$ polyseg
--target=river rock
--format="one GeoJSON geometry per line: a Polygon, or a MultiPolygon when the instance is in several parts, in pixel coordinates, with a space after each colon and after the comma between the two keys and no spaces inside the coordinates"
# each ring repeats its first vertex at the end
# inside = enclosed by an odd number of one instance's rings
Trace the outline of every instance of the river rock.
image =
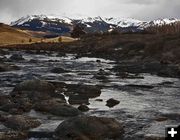
{"type": "Polygon", "coordinates": [[[103,102],[103,99],[97,99],[94,101],[103,102]]]}
{"type": "Polygon", "coordinates": [[[21,54],[13,54],[10,58],[11,60],[15,60],[20,61],[21,60],[25,60],[21,54]]]}
{"type": "Polygon", "coordinates": [[[108,100],[107,101],[106,106],[110,107],[110,108],[115,106],[119,104],[121,102],[117,100],[116,100],[112,98],[108,100]]]}
{"type": "Polygon", "coordinates": [[[83,140],[96,140],[115,139],[121,139],[123,136],[124,131],[123,128],[122,124],[121,124],[117,121],[116,120],[111,118],[107,118],[91,116],[79,116],[67,120],[61,123],[57,128],[55,132],[55,139],[60,140],[70,140],[74,139],[83,140]]]}
{"type": "Polygon", "coordinates": [[[97,74],[100,75],[109,75],[111,73],[104,71],[106,70],[100,69],[97,74]]]}
{"type": "Polygon", "coordinates": [[[68,71],[62,68],[54,68],[50,71],[53,73],[64,73],[68,72],[68,71]]]}
{"type": "Polygon", "coordinates": [[[32,63],[37,63],[38,61],[34,59],[30,59],[29,62],[32,63]]]}
{"type": "Polygon", "coordinates": [[[33,101],[37,101],[45,99],[49,99],[50,97],[55,96],[55,87],[51,84],[45,81],[37,80],[29,80],[25,81],[17,85],[16,86],[11,94],[12,97],[19,97],[28,98],[33,101]]]}
{"type": "Polygon", "coordinates": [[[44,100],[39,102],[35,104],[35,110],[38,111],[50,113],[54,115],[61,116],[69,117],[73,116],[77,116],[77,115],[81,114],[79,110],[70,105],[66,104],[63,100],[59,99],[51,99],[49,100],[44,100]]]}
{"type": "Polygon", "coordinates": [[[89,111],[89,107],[86,105],[83,104],[79,106],[78,109],[83,112],[89,111]]]}
{"type": "Polygon", "coordinates": [[[101,92],[101,88],[97,86],[89,85],[76,84],[74,85],[67,85],[68,92],[65,92],[65,94],[69,94],[69,92],[72,94],[83,95],[88,97],[89,98],[94,98],[100,96],[101,92]]]}
{"type": "Polygon", "coordinates": [[[70,104],[73,104],[71,105],[76,104],[89,104],[89,100],[87,96],[79,95],[70,95],[69,98],[69,100],[68,100],[70,104]]]}
{"type": "Polygon", "coordinates": [[[4,123],[6,127],[16,130],[21,130],[25,131],[23,130],[29,130],[27,129],[38,127],[41,123],[37,120],[33,118],[27,116],[19,115],[15,115],[5,118],[5,122],[4,123]]]}

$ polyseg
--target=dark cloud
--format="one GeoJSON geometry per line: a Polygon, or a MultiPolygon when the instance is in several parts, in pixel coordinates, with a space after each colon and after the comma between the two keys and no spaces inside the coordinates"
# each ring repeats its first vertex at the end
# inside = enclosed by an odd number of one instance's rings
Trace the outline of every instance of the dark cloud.
{"type": "Polygon", "coordinates": [[[155,18],[168,17],[173,17],[180,18],[180,4],[179,0],[0,0],[0,22],[5,22],[7,23],[11,21],[26,15],[29,14],[56,14],[58,15],[64,13],[71,14],[78,13],[83,15],[96,16],[106,16],[111,17],[109,16],[122,17],[132,17],[137,18],[143,20],[150,20],[155,18]]]}

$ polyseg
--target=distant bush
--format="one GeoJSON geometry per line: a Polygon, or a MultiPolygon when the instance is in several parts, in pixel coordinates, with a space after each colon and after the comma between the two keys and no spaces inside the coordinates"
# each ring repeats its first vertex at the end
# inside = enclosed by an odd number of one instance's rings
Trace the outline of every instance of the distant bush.
{"type": "Polygon", "coordinates": [[[76,38],[82,37],[81,36],[86,34],[85,30],[84,32],[84,27],[80,26],[81,25],[76,25],[76,27],[75,25],[71,34],[71,37],[76,38]]]}
{"type": "Polygon", "coordinates": [[[29,38],[29,42],[32,42],[32,40],[33,39],[29,38]]]}
{"type": "Polygon", "coordinates": [[[58,42],[61,43],[62,42],[62,38],[61,35],[58,39],[58,42]]]}

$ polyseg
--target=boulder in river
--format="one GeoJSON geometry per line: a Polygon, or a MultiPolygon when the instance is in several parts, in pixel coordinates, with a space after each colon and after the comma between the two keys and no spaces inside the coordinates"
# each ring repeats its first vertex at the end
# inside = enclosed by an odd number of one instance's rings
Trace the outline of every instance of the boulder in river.
{"type": "Polygon", "coordinates": [[[71,105],[76,104],[89,104],[89,100],[87,96],[79,95],[70,95],[69,98],[69,100],[68,100],[70,104],[73,104],[71,105]]]}
{"type": "Polygon", "coordinates": [[[113,118],[109,118],[90,116],[77,116],[79,117],[74,117],[63,122],[58,126],[55,132],[55,139],[60,140],[70,140],[74,139],[81,140],[96,140],[115,139],[121,139],[123,136],[124,131],[123,129],[123,125],[114,119],[113,118]]]}
{"type": "Polygon", "coordinates": [[[66,104],[63,100],[59,99],[51,99],[49,100],[44,100],[39,102],[35,104],[35,110],[38,111],[50,113],[54,115],[61,116],[69,117],[74,116],[76,116],[82,113],[77,109],[70,105],[66,104]]]}
{"type": "Polygon", "coordinates": [[[89,111],[89,107],[86,105],[83,104],[79,106],[78,109],[83,112],[89,111]]]}
{"type": "Polygon", "coordinates": [[[45,81],[37,80],[29,80],[25,81],[17,85],[16,86],[11,94],[12,97],[19,97],[28,98],[33,101],[38,101],[44,99],[49,99],[51,97],[55,95],[55,88],[52,84],[45,81]]]}
{"type": "Polygon", "coordinates": [[[121,102],[117,100],[116,100],[112,98],[108,100],[107,101],[107,102],[106,106],[110,107],[110,108],[115,106],[119,104],[121,102]]]}
{"type": "Polygon", "coordinates": [[[72,83],[71,85],[67,85],[67,87],[68,91],[64,93],[67,94],[70,92],[71,94],[75,94],[87,96],[89,98],[94,98],[100,96],[101,92],[101,88],[97,86],[91,85],[74,84],[74,86],[72,83]]]}

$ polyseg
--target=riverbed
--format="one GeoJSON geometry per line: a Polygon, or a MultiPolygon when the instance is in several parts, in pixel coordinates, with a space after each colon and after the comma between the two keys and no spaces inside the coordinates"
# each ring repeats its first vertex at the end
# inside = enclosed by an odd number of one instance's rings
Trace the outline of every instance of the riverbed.
{"type": "MultiPolygon", "coordinates": [[[[18,66],[21,70],[17,70],[5,72],[0,72],[0,95],[8,95],[18,83],[26,80],[35,79],[44,80],[50,82],[63,82],[67,84],[74,84],[97,85],[101,87],[101,95],[98,97],[90,99],[88,107],[91,109],[84,114],[95,116],[101,116],[114,118],[123,123],[125,129],[124,140],[138,139],[137,140],[153,137],[165,138],[165,126],[168,125],[178,124],[180,121],[180,108],[179,104],[180,98],[180,80],[177,78],[171,78],[161,77],[147,73],[141,73],[137,75],[130,73],[133,77],[123,78],[117,75],[118,74],[112,70],[118,63],[112,60],[108,60],[101,58],[77,57],[77,54],[67,54],[63,55],[56,52],[48,52],[39,54],[35,52],[19,51],[9,51],[9,54],[2,56],[6,58],[5,63],[18,66]],[[112,108],[106,107],[106,101],[111,98],[113,98],[121,102],[112,108]],[[8,59],[14,54],[21,54],[24,60],[14,60],[8,59]],[[61,73],[53,73],[51,70],[56,67],[62,68],[67,71],[61,73]],[[99,77],[97,75],[101,72],[105,73],[99,77]],[[103,101],[97,101],[97,99],[101,99],[103,101]]],[[[65,118],[55,116],[38,112],[32,110],[26,114],[26,115],[38,118],[42,123],[40,127],[30,130],[33,132],[44,132],[53,131],[65,118]]],[[[40,138],[28,138],[32,140],[40,138]]],[[[44,139],[41,134],[41,139],[44,139]]],[[[52,139],[50,138],[45,138],[46,139],[52,139]]],[[[67,101],[68,97],[66,97],[67,101]]]]}

